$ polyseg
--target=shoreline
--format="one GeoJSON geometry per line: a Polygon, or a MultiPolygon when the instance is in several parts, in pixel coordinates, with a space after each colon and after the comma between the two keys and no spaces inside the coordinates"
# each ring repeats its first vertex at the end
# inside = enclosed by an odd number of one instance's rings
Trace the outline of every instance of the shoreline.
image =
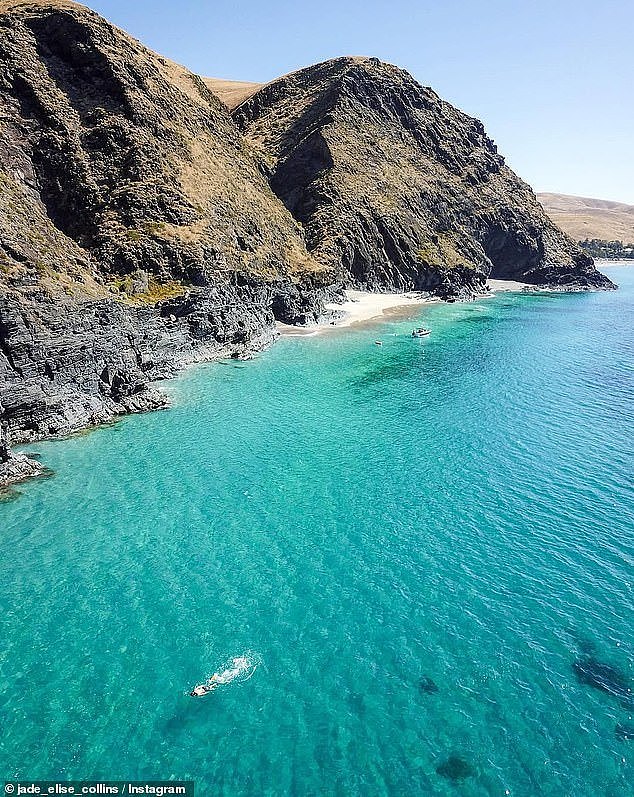
{"type": "MultiPolygon", "coordinates": [[[[442,300],[425,293],[412,292],[402,293],[378,293],[367,291],[345,291],[347,301],[343,303],[329,303],[324,306],[335,315],[334,319],[310,326],[295,326],[277,322],[248,346],[243,354],[245,359],[250,359],[265,351],[281,337],[309,337],[321,334],[328,330],[359,328],[366,324],[415,314],[416,310],[426,304],[438,303],[442,300]]],[[[5,442],[6,456],[0,459],[0,500],[6,500],[12,497],[16,487],[21,483],[47,475],[46,468],[38,461],[31,458],[29,448],[39,441],[67,439],[114,424],[130,415],[170,408],[172,402],[168,391],[159,390],[149,382],[147,395],[156,399],[133,407],[121,407],[104,414],[97,422],[66,429],[50,436],[37,436],[27,440],[19,440],[9,447],[5,442]]],[[[179,362],[173,364],[172,374],[155,382],[170,381],[195,365],[209,364],[230,358],[230,352],[223,346],[213,347],[202,347],[198,352],[180,358],[179,362]]],[[[144,395],[139,393],[138,400],[144,395]]]]}
{"type": "MultiPolygon", "coordinates": [[[[405,293],[380,293],[356,290],[345,290],[347,301],[342,303],[330,303],[325,305],[326,309],[340,315],[334,319],[309,326],[297,326],[276,322],[276,328],[281,337],[310,337],[322,334],[328,330],[345,329],[378,322],[397,317],[406,318],[424,305],[441,303],[445,301],[428,293],[410,291],[405,293]]],[[[527,283],[510,280],[489,279],[487,282],[488,292],[475,295],[474,300],[490,298],[498,293],[513,292],[534,291],[536,287],[527,283]]]]}
{"type": "Polygon", "coordinates": [[[426,304],[436,303],[442,300],[421,292],[393,293],[380,293],[356,290],[345,290],[346,301],[342,303],[329,303],[324,306],[335,315],[332,319],[309,326],[297,326],[276,322],[276,327],[281,336],[285,337],[314,336],[322,333],[327,330],[344,329],[398,315],[405,310],[406,314],[426,304]]]}
{"type": "Polygon", "coordinates": [[[634,266],[634,259],[611,260],[609,259],[596,259],[594,264],[603,268],[610,267],[630,267],[634,266]]]}
{"type": "MultiPolygon", "coordinates": [[[[422,306],[445,301],[424,292],[384,293],[351,290],[345,292],[347,301],[340,303],[328,303],[325,308],[333,313],[333,318],[311,326],[295,326],[278,322],[256,337],[245,349],[241,358],[249,359],[268,349],[280,337],[310,337],[322,334],[327,330],[358,329],[381,321],[403,319],[414,316],[422,306]]],[[[148,393],[138,394],[135,402],[127,402],[106,413],[96,422],[69,428],[54,434],[16,441],[10,448],[6,445],[6,455],[0,459],[0,491],[4,493],[18,483],[45,475],[46,469],[28,456],[29,452],[24,450],[38,441],[68,438],[112,424],[130,415],[162,409],[168,409],[171,405],[169,394],[153,387],[151,382],[171,380],[193,365],[216,362],[231,356],[226,348],[221,345],[217,347],[203,346],[196,352],[179,358],[173,363],[170,375],[148,383],[148,393]]],[[[487,283],[488,292],[475,295],[474,300],[493,298],[497,293],[533,291],[540,289],[535,286],[516,281],[489,279],[487,283]]]]}
{"type": "Polygon", "coordinates": [[[535,291],[537,286],[522,282],[513,280],[495,279],[487,279],[487,285],[490,289],[490,295],[495,295],[496,293],[513,292],[535,291]]]}

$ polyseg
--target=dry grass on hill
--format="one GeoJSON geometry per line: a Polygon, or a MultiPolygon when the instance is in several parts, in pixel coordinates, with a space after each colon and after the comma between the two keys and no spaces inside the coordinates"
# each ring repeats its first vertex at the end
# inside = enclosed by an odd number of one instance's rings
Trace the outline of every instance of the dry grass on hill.
{"type": "Polygon", "coordinates": [[[634,206],[612,201],[550,193],[541,193],[536,196],[552,220],[575,240],[581,241],[586,239],[619,240],[625,244],[634,242],[634,206]]]}
{"type": "Polygon", "coordinates": [[[76,8],[81,7],[81,4],[68,0],[0,0],[0,13],[7,12],[19,7],[31,8],[39,6],[53,8],[76,8]]]}
{"type": "Polygon", "coordinates": [[[214,78],[202,78],[207,87],[231,110],[250,97],[264,84],[253,82],[237,81],[233,81],[214,78]]]}

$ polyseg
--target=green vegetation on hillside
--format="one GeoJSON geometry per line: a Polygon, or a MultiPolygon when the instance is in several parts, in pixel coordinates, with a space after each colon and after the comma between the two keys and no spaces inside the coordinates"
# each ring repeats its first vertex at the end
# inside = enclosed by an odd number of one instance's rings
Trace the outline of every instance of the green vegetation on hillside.
{"type": "Polygon", "coordinates": [[[617,260],[626,259],[634,259],[634,243],[623,244],[623,242],[615,240],[608,241],[597,239],[588,239],[578,242],[584,251],[594,258],[611,259],[617,260]]]}

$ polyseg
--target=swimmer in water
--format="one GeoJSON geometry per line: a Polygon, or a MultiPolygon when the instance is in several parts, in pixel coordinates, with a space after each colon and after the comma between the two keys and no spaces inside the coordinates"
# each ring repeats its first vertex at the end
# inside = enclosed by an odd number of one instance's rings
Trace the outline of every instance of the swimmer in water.
{"type": "Polygon", "coordinates": [[[232,660],[233,668],[225,670],[221,673],[214,673],[206,683],[197,686],[190,692],[190,696],[195,697],[204,696],[219,686],[230,683],[248,667],[248,660],[244,657],[237,657],[232,660]]]}
{"type": "Polygon", "coordinates": [[[196,697],[203,696],[211,691],[216,688],[219,684],[215,682],[213,676],[208,683],[202,684],[195,687],[190,693],[190,697],[196,697]]]}

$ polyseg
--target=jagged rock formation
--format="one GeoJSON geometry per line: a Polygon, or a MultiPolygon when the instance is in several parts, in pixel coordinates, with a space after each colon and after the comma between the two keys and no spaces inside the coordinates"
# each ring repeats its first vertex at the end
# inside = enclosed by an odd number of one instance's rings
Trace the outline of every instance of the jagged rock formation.
{"type": "Polygon", "coordinates": [[[223,105],[194,74],[154,54],[92,12],[73,3],[50,1],[0,4],[0,417],[16,442],[64,433],[126,413],[163,406],[166,400],[148,385],[151,380],[170,375],[185,363],[221,355],[246,356],[273,340],[275,318],[306,323],[319,317],[334,278],[306,252],[302,229],[274,195],[223,105]]]}
{"type": "Polygon", "coordinates": [[[314,320],[316,304],[328,297],[323,290],[298,287],[282,281],[269,283],[255,282],[192,290],[157,305],[127,305],[112,299],[77,302],[66,297],[41,296],[28,307],[10,300],[0,300],[0,334],[5,338],[0,355],[0,413],[11,429],[13,443],[63,434],[108,421],[121,414],[165,407],[166,397],[149,386],[149,382],[174,376],[179,369],[194,362],[222,357],[245,358],[269,345],[275,339],[275,315],[307,323],[314,320]]]}
{"type": "Polygon", "coordinates": [[[297,220],[305,226],[309,248],[317,259],[345,273],[350,284],[382,288],[430,290],[438,293],[466,295],[481,286],[486,276],[576,288],[611,287],[611,283],[594,269],[592,261],[548,219],[531,190],[506,165],[480,123],[439,98],[431,89],[422,87],[405,71],[372,58],[341,58],[303,69],[264,86],[234,110],[234,118],[249,140],[260,150],[269,168],[271,186],[297,220]]]}
{"type": "Polygon", "coordinates": [[[3,416],[10,426],[14,442],[68,433],[85,426],[106,421],[124,413],[158,408],[166,404],[164,396],[148,386],[149,381],[174,375],[176,370],[189,362],[221,355],[242,356],[271,342],[273,338],[273,319],[270,290],[259,285],[211,290],[198,289],[164,302],[159,306],[129,306],[114,300],[74,302],[66,298],[43,296],[29,308],[4,299],[0,307],[0,318],[5,329],[5,355],[10,367],[2,370],[1,397],[3,416]]]}
{"type": "MultiPolygon", "coordinates": [[[[196,75],[154,54],[86,8],[49,2],[21,3],[0,16],[0,89],[3,104],[2,155],[3,188],[26,214],[38,207],[59,243],[68,247],[70,257],[89,253],[99,271],[125,275],[141,268],[161,279],[179,279],[202,286],[226,272],[245,272],[272,277],[316,267],[305,252],[301,230],[273,196],[222,104],[196,75]]],[[[29,245],[37,253],[37,241],[15,241],[23,249],[29,245]]]]}
{"type": "Polygon", "coordinates": [[[14,483],[43,474],[44,469],[40,463],[24,454],[13,452],[9,446],[8,431],[6,425],[0,425],[0,501],[2,499],[4,488],[14,483]]]}
{"type": "Polygon", "coordinates": [[[478,122],[460,113],[402,71],[369,59],[341,59],[304,70],[262,87],[222,84],[227,104],[249,97],[231,114],[202,78],[155,54],[89,10],[66,0],[0,0],[0,423],[4,436],[0,451],[0,482],[39,473],[39,463],[11,452],[7,443],[64,434],[126,413],[163,407],[166,399],[149,384],[190,362],[221,356],[246,357],[273,341],[275,320],[310,324],[324,315],[324,304],[340,295],[342,282],[376,288],[416,289],[468,298],[481,289],[487,273],[580,287],[609,285],[586,258],[544,215],[529,189],[506,168],[478,122]]]}

